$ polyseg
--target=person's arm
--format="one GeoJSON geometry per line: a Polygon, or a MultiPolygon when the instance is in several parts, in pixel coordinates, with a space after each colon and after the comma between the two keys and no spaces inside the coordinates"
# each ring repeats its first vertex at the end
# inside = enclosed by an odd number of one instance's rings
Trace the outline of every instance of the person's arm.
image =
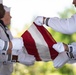
{"type": "Polygon", "coordinates": [[[46,18],[46,20],[45,24],[47,25],[56,31],[66,34],[71,34],[75,32],[76,32],[76,15],[75,15],[70,18],[64,19],[56,18],[58,17],[52,18],[46,18]]]}
{"type": "Polygon", "coordinates": [[[76,59],[76,42],[74,42],[69,45],[59,42],[56,43],[58,44],[54,44],[53,47],[58,53],[62,53],[62,52],[66,51],[67,54],[70,59],[76,59]]]}
{"type": "Polygon", "coordinates": [[[76,63],[76,42],[74,42],[69,45],[63,43],[59,43],[58,41],[58,43],[53,45],[53,48],[59,53],[57,57],[53,60],[54,67],[59,68],[63,66],[64,64],[69,63],[71,64],[76,63]]]}
{"type": "Polygon", "coordinates": [[[76,42],[71,43],[70,45],[68,45],[68,47],[66,48],[68,53],[68,56],[71,58],[69,60],[67,63],[70,63],[70,64],[76,63],[76,42]],[[67,48],[68,48],[68,49],[67,48]]]}
{"type": "Polygon", "coordinates": [[[13,51],[11,50],[18,50],[22,49],[23,45],[24,47],[23,43],[23,39],[21,38],[13,38],[13,39],[9,41],[5,41],[1,39],[0,40],[0,49],[3,55],[4,54],[9,54],[13,51]]]}
{"type": "Polygon", "coordinates": [[[71,17],[72,18],[63,19],[56,17],[51,18],[47,17],[38,16],[35,20],[34,22],[38,25],[40,26],[44,24],[50,27],[54,30],[65,34],[71,34],[75,32],[76,32],[76,14],[71,17]]]}

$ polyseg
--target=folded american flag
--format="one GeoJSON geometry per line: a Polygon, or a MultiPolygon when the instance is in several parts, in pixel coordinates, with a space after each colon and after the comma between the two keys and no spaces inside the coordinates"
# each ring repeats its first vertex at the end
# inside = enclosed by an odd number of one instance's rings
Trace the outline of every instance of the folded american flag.
{"type": "Polygon", "coordinates": [[[29,54],[34,55],[37,61],[48,61],[53,60],[58,56],[58,52],[56,51],[52,48],[53,44],[57,43],[56,42],[52,36],[44,26],[39,26],[34,23],[29,27],[29,29],[25,31],[22,35],[23,40],[24,44],[25,47],[28,53],[29,54]]]}

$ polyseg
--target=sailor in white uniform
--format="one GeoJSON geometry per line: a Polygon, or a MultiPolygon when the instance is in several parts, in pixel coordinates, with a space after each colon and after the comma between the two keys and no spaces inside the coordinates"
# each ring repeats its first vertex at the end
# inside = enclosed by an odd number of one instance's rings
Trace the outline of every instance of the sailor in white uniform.
{"type": "Polygon", "coordinates": [[[2,2],[3,4],[2,0],[0,0],[0,75],[11,75],[11,74],[13,71],[13,64],[14,62],[18,62],[23,64],[26,65],[30,65],[34,64],[35,60],[34,56],[28,54],[24,51],[25,47],[24,49],[23,39],[21,37],[19,38],[13,38],[13,37],[10,31],[7,26],[10,24],[11,17],[10,14],[10,8],[6,6],[3,5],[2,2]]]}
{"type": "MultiPolygon", "coordinates": [[[[50,27],[54,30],[64,34],[71,34],[76,32],[76,14],[74,14],[71,18],[63,19],[56,17],[50,17],[38,16],[34,21],[37,25],[41,26],[45,24],[46,25],[50,27]]],[[[54,66],[60,68],[58,67],[62,67],[65,63],[70,62],[71,63],[75,63],[76,61],[76,42],[74,42],[69,45],[59,42],[58,43],[53,45],[53,48],[58,52],[61,54],[62,52],[66,52],[66,56],[64,56],[64,53],[62,57],[61,55],[59,58],[61,59],[59,60],[54,61],[54,66]],[[63,60],[63,56],[65,57],[65,60],[63,60]],[[66,60],[67,55],[68,57],[66,60]]],[[[76,0],[73,0],[73,4],[75,5],[76,8],[76,0]]]]}

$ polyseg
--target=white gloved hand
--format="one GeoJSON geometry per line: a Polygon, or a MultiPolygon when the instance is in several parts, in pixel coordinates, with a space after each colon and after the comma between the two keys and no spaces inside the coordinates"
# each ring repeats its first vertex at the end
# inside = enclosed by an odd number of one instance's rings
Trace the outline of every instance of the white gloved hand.
{"type": "Polygon", "coordinates": [[[18,50],[22,49],[23,45],[24,47],[23,43],[23,39],[21,38],[15,38],[11,40],[12,44],[12,50],[15,49],[13,50],[18,50]]]}
{"type": "Polygon", "coordinates": [[[58,53],[64,52],[65,51],[63,43],[59,42],[56,43],[58,44],[54,44],[53,47],[58,53]]]}
{"type": "Polygon", "coordinates": [[[53,64],[55,68],[60,68],[64,65],[69,61],[69,58],[67,54],[65,53],[67,52],[63,52],[59,54],[58,55],[53,61],[53,64]]]}
{"type": "Polygon", "coordinates": [[[59,42],[58,43],[53,45],[53,48],[59,53],[57,57],[53,60],[54,66],[56,68],[60,68],[61,67],[68,62],[70,58],[68,56],[65,50],[63,43],[59,42]]]}
{"type": "Polygon", "coordinates": [[[18,59],[19,63],[23,64],[27,66],[33,65],[35,62],[36,61],[34,56],[32,55],[26,54],[28,53],[23,52],[23,50],[19,50],[21,51],[18,51],[18,59]]]}
{"type": "Polygon", "coordinates": [[[42,26],[43,24],[43,16],[38,16],[34,21],[38,26],[42,26]]]}

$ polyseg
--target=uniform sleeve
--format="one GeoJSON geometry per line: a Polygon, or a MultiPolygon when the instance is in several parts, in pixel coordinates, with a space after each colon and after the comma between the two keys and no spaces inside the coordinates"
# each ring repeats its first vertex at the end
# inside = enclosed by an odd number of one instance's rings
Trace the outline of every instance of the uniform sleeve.
{"type": "Polygon", "coordinates": [[[56,17],[52,18],[49,18],[49,20],[45,19],[49,22],[45,23],[54,30],[65,34],[71,34],[75,32],[76,32],[76,14],[74,15],[70,18],[66,19],[61,19],[56,17]]]}
{"type": "Polygon", "coordinates": [[[71,43],[69,46],[72,46],[73,50],[73,54],[74,58],[69,60],[69,61],[67,62],[71,64],[76,63],[76,42],[71,43]]]}
{"type": "Polygon", "coordinates": [[[1,26],[0,29],[0,51],[3,50],[8,50],[9,44],[9,42],[7,41],[2,40],[2,38],[3,32],[1,26]]]}

